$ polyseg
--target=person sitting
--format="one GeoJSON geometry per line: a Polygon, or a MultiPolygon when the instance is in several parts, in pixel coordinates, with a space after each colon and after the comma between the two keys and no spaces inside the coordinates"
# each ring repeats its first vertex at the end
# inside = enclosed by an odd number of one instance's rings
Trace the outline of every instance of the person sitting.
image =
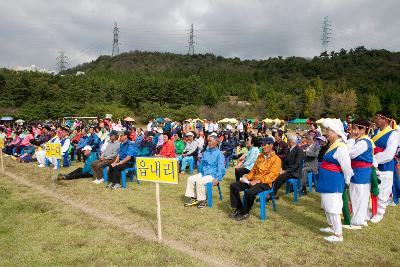
{"type": "MultiPolygon", "coordinates": [[[[69,132],[68,128],[64,127],[61,128],[60,139],[61,148],[63,163],[63,167],[67,167],[69,165],[68,163],[68,159],[69,155],[68,152],[70,147],[70,143],[69,132]]],[[[57,168],[57,166],[56,166],[53,168],[57,168]]]]}
{"type": "Polygon", "coordinates": [[[272,189],[272,184],[277,178],[281,169],[281,161],[280,159],[273,150],[274,139],[270,137],[267,137],[260,140],[262,148],[262,154],[259,155],[253,167],[249,173],[241,177],[239,181],[230,184],[230,198],[231,206],[233,210],[229,217],[238,221],[247,219],[249,216],[249,212],[258,193],[272,189]],[[242,204],[242,200],[240,196],[240,191],[245,191],[246,199],[245,203],[242,204]]]}
{"type": "Polygon", "coordinates": [[[8,155],[12,155],[13,153],[14,148],[15,148],[21,143],[21,139],[19,135],[22,133],[19,130],[14,133],[14,137],[12,138],[11,142],[7,143],[9,144],[5,146],[5,153],[8,155]]]}
{"type": "MultiPolygon", "coordinates": [[[[42,149],[37,151],[35,154],[38,163],[38,167],[42,168],[43,167],[45,166],[46,161],[45,144],[42,144],[41,147],[42,149]]],[[[60,143],[60,140],[54,128],[50,128],[48,132],[50,136],[50,140],[46,143],[53,144],[60,143]]],[[[57,160],[53,158],[48,158],[49,162],[55,166],[58,165],[56,164],[57,160]]]]}
{"type": "Polygon", "coordinates": [[[283,161],[282,170],[275,184],[274,189],[274,195],[276,199],[280,199],[278,198],[277,193],[279,189],[287,180],[292,179],[302,179],[302,172],[304,157],[304,153],[303,151],[296,142],[297,139],[295,135],[289,135],[288,138],[289,152],[283,161]]]}
{"type": "Polygon", "coordinates": [[[229,133],[227,132],[226,131],[223,135],[223,139],[221,143],[220,148],[221,152],[224,154],[225,158],[226,159],[233,154],[233,152],[235,148],[235,143],[233,139],[234,138],[231,138],[229,133]]]}
{"type": "Polygon", "coordinates": [[[318,142],[316,142],[317,144],[319,141],[320,146],[320,151],[318,157],[318,164],[319,164],[323,161],[323,157],[329,148],[330,145],[329,142],[325,136],[316,137],[318,142]]]}
{"type": "Polygon", "coordinates": [[[91,164],[91,166],[93,170],[94,177],[96,178],[93,182],[97,184],[101,184],[104,180],[103,173],[103,169],[105,166],[109,166],[110,164],[114,162],[119,152],[120,146],[120,144],[118,140],[118,132],[114,130],[112,130],[109,135],[109,138],[103,146],[101,153],[100,159],[95,161],[91,164]]]}
{"type": "Polygon", "coordinates": [[[85,155],[86,159],[85,164],[83,168],[80,167],[71,172],[67,174],[59,174],[58,179],[70,180],[82,178],[88,178],[93,177],[93,169],[91,168],[91,164],[97,159],[95,154],[93,152],[92,154],[92,149],[91,147],[87,145],[82,150],[85,155]]]}
{"type": "Polygon", "coordinates": [[[149,157],[154,155],[156,150],[156,147],[153,141],[153,134],[150,132],[146,132],[144,138],[144,139],[140,144],[138,149],[139,149],[137,157],[149,157]]]}
{"type": "Polygon", "coordinates": [[[171,134],[166,132],[164,132],[162,136],[164,140],[163,139],[163,144],[161,148],[160,152],[157,156],[156,154],[157,157],[171,158],[175,158],[176,156],[174,144],[173,140],[171,138],[171,134]]]}
{"type": "Polygon", "coordinates": [[[130,133],[127,129],[126,129],[120,137],[120,146],[119,153],[113,163],[109,167],[109,171],[108,175],[110,181],[106,188],[117,189],[121,188],[120,181],[121,175],[121,171],[127,168],[133,167],[134,163],[134,152],[133,143],[127,139],[130,133]]]}
{"type": "Polygon", "coordinates": [[[246,144],[248,151],[248,152],[239,159],[239,163],[235,169],[235,173],[236,181],[239,181],[241,177],[245,176],[244,175],[249,173],[253,167],[258,157],[260,152],[259,149],[259,140],[257,137],[253,136],[254,137],[249,137],[247,141],[246,140],[246,144]]]}
{"type": "Polygon", "coordinates": [[[275,140],[274,145],[274,150],[277,156],[278,155],[282,161],[283,162],[288,152],[288,146],[282,139],[283,133],[281,132],[275,132],[274,136],[273,134],[275,140]]]}
{"type": "Polygon", "coordinates": [[[92,152],[98,152],[100,149],[100,139],[96,133],[95,134],[94,126],[90,126],[89,128],[88,135],[87,145],[91,146],[92,148],[92,152]]]}
{"type": "Polygon", "coordinates": [[[223,180],[222,179],[225,174],[224,160],[224,156],[218,148],[219,141],[217,136],[210,135],[208,138],[208,146],[204,152],[199,168],[199,173],[188,178],[187,183],[185,196],[188,198],[184,205],[185,207],[197,205],[198,203],[198,208],[204,208],[206,204],[206,195],[205,184],[212,182],[214,186],[223,180]]]}
{"type": "Polygon", "coordinates": [[[28,163],[32,161],[32,158],[35,152],[35,146],[32,144],[29,145],[23,148],[23,154],[20,156],[16,158],[17,162],[24,163],[28,163]]]}
{"type": "Polygon", "coordinates": [[[182,160],[182,155],[185,147],[185,143],[181,140],[182,136],[181,132],[177,132],[173,134],[174,140],[174,145],[176,154],[178,159],[181,160],[182,160]]]}
{"type": "Polygon", "coordinates": [[[318,170],[318,157],[320,150],[320,146],[315,142],[314,135],[308,135],[307,138],[307,142],[308,146],[307,147],[304,151],[305,157],[304,166],[302,170],[302,192],[304,195],[308,193],[306,187],[308,179],[308,173],[311,172],[315,174],[317,174],[318,170]]]}
{"type": "Polygon", "coordinates": [[[198,147],[198,143],[197,142],[192,139],[194,139],[194,135],[192,132],[188,132],[185,136],[186,145],[182,155],[181,169],[180,172],[182,174],[184,173],[187,165],[191,160],[195,160],[194,157],[197,156],[198,147]]]}
{"type": "Polygon", "coordinates": [[[77,160],[79,163],[82,159],[82,151],[83,147],[85,147],[88,143],[88,136],[85,128],[82,128],[80,131],[80,136],[79,140],[75,145],[73,142],[73,144],[75,148],[74,153],[76,153],[77,159],[77,160]]]}

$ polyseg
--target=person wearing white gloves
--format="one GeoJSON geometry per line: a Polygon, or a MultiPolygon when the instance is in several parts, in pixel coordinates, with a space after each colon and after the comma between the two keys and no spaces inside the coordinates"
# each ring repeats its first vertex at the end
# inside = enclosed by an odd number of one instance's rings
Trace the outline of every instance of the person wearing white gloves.
{"type": "Polygon", "coordinates": [[[373,162],[373,150],[375,146],[373,141],[367,135],[371,124],[368,120],[362,119],[357,119],[351,123],[351,131],[348,136],[347,144],[350,150],[351,163],[354,174],[351,178],[350,187],[350,195],[352,207],[352,216],[350,225],[343,225],[344,228],[353,230],[362,228],[362,226],[368,226],[367,221],[369,221],[369,202],[371,186],[371,181],[373,162]]]}
{"type": "Polygon", "coordinates": [[[342,194],[345,189],[345,185],[350,183],[350,180],[353,175],[353,171],[351,167],[351,161],[348,148],[344,142],[346,139],[346,134],[344,131],[342,122],[338,119],[326,119],[323,124],[323,126],[326,130],[326,135],[331,144],[324,156],[321,164],[319,168],[319,172],[316,190],[317,192],[321,193],[321,207],[324,209],[329,227],[320,229],[321,232],[328,233],[334,234],[323,238],[330,242],[343,242],[341,215],[343,206],[342,194]]]}
{"type": "Polygon", "coordinates": [[[395,159],[394,159],[399,143],[399,138],[398,133],[391,128],[390,124],[393,120],[393,117],[389,111],[382,111],[377,113],[376,114],[374,120],[377,127],[372,138],[376,146],[374,150],[375,153],[374,158],[374,164],[378,166],[377,174],[381,182],[379,185],[379,192],[377,204],[377,214],[371,218],[371,223],[379,223],[383,218],[387,206],[389,202],[389,197],[392,192],[394,170],[395,166],[395,159]]]}

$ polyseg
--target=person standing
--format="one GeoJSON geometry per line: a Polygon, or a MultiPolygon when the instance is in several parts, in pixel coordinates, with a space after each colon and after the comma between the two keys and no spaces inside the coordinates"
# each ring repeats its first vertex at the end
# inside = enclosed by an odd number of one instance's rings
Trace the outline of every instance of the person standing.
{"type": "Polygon", "coordinates": [[[390,126],[390,124],[393,119],[392,114],[387,111],[376,112],[374,120],[375,124],[378,128],[374,133],[372,139],[376,146],[374,150],[375,153],[374,158],[374,165],[378,167],[377,174],[381,182],[379,185],[379,192],[377,204],[377,214],[371,218],[371,223],[378,223],[382,220],[389,201],[389,197],[392,192],[393,180],[394,176],[395,160],[394,158],[399,144],[399,136],[390,126]]]}
{"type": "Polygon", "coordinates": [[[353,213],[350,224],[342,226],[347,229],[361,229],[362,226],[367,226],[367,222],[369,219],[368,213],[371,183],[371,179],[373,162],[373,154],[374,142],[367,136],[370,125],[368,121],[363,119],[359,119],[352,122],[351,132],[349,134],[347,144],[350,150],[351,163],[354,174],[351,178],[350,185],[350,195],[353,213]]]}
{"type": "Polygon", "coordinates": [[[349,185],[351,177],[353,176],[353,171],[351,167],[351,161],[348,149],[344,142],[346,139],[346,134],[344,131],[342,122],[338,119],[326,119],[323,124],[327,132],[327,138],[331,144],[324,156],[318,172],[319,172],[316,190],[321,194],[321,207],[324,209],[329,227],[320,229],[321,232],[334,234],[323,238],[329,242],[343,242],[341,215],[343,206],[343,200],[342,195],[345,189],[345,184],[349,185]]]}

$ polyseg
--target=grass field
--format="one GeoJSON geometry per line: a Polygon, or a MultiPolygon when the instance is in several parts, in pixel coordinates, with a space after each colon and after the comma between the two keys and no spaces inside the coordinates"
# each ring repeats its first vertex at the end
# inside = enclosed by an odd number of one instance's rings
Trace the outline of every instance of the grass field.
{"type": "MultiPolygon", "coordinates": [[[[234,180],[233,168],[229,169],[222,183],[223,201],[219,201],[214,188],[214,206],[210,209],[184,208],[183,204],[187,175],[181,178],[179,185],[160,185],[164,244],[151,241],[156,239],[156,225],[155,185],[151,183],[129,183],[126,190],[108,191],[101,185],[94,185],[89,178],[72,181],[61,181],[53,189],[50,169],[40,169],[34,164],[19,164],[6,157],[5,166],[7,173],[13,173],[15,178],[0,173],[0,209],[2,217],[0,224],[0,266],[85,265],[103,266],[116,265],[154,266],[159,265],[173,266],[180,265],[186,266],[223,265],[263,266],[330,265],[400,266],[400,208],[388,207],[387,215],[381,223],[356,232],[344,231],[345,242],[338,244],[326,243],[318,229],[327,224],[321,209],[319,195],[315,192],[299,199],[298,204],[294,204],[291,197],[282,197],[277,203],[277,213],[272,212],[271,207],[267,207],[267,220],[262,224],[258,216],[258,202],[253,209],[250,219],[239,223],[228,218],[229,208],[229,183],[234,180]]],[[[61,171],[67,172],[75,168],[77,164],[61,171]]]]}

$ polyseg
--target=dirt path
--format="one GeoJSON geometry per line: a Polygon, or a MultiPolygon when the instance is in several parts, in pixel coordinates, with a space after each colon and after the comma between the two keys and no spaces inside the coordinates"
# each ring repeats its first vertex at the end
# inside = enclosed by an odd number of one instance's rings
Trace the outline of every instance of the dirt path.
{"type": "MultiPolygon", "coordinates": [[[[21,184],[31,188],[47,196],[58,200],[77,209],[86,214],[110,225],[122,229],[122,230],[140,237],[148,241],[158,243],[158,239],[154,232],[132,223],[132,222],[115,216],[109,213],[106,213],[90,207],[81,203],[75,201],[66,196],[53,191],[43,186],[34,183],[28,180],[18,176],[10,172],[5,171],[4,174],[21,184]]],[[[235,266],[235,264],[204,254],[195,250],[186,244],[175,240],[163,239],[162,244],[182,252],[188,255],[199,259],[212,266],[235,266]]]]}

